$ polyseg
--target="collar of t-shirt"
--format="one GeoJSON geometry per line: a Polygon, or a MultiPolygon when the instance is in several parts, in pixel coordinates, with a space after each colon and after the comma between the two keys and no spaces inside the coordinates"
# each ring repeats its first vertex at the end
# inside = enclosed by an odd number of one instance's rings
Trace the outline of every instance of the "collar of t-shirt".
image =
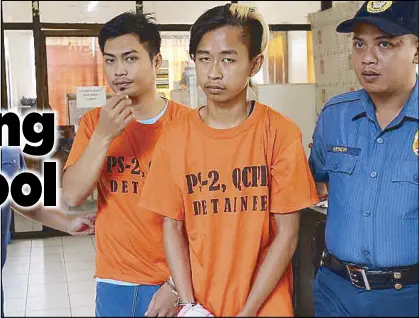
{"type": "Polygon", "coordinates": [[[137,120],[138,122],[142,124],[149,125],[156,123],[164,114],[168,106],[168,100],[166,100],[166,104],[163,110],[158,114],[152,118],[151,119],[141,120],[137,120]]]}

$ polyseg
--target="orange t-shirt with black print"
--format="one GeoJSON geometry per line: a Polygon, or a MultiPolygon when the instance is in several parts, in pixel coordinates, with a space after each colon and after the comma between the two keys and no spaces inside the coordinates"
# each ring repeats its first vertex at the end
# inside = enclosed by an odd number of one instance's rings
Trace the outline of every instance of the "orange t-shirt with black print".
{"type": "MultiPolygon", "coordinates": [[[[103,166],[100,178],[97,184],[98,196],[95,230],[97,252],[95,277],[110,279],[139,284],[159,284],[165,281],[169,275],[164,253],[162,226],[162,217],[143,209],[138,209],[138,203],[145,179],[149,170],[152,153],[157,142],[167,124],[191,109],[187,107],[169,100],[164,114],[156,123],[148,125],[135,121],[131,122],[120,135],[113,140],[109,148],[103,166]]],[[[92,135],[98,124],[101,108],[97,108],[86,113],[82,118],[68,159],[64,169],[74,164],[80,157],[85,150],[92,135]]]]}
{"type": "MultiPolygon", "coordinates": [[[[318,202],[316,189],[302,144],[301,132],[295,124],[268,106],[256,102],[253,112],[242,124],[230,129],[213,129],[202,121],[197,110],[192,111],[180,120],[174,121],[163,134],[155,149],[151,169],[141,196],[140,206],[173,219],[184,220],[189,242],[193,287],[196,300],[216,316],[234,316],[242,310],[251,289],[258,270],[275,235],[276,228],[273,213],[288,213],[300,210],[318,202]]],[[[280,281],[259,312],[259,316],[293,316],[292,293],[292,269],[290,263],[280,281]]]]}

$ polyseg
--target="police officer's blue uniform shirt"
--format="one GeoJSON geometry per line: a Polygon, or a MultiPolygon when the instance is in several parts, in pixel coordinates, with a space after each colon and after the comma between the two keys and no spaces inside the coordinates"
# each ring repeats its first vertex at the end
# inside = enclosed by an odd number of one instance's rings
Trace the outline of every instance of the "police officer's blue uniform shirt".
{"type": "MultiPolygon", "coordinates": [[[[11,179],[19,172],[26,169],[26,165],[20,148],[10,147],[1,147],[2,156],[1,165],[1,174],[11,179]]],[[[9,195],[9,200],[3,203],[1,208],[2,226],[1,232],[2,252],[2,258],[1,262],[2,268],[4,265],[7,243],[7,239],[8,229],[10,228],[11,216],[10,199],[9,195]]]]}
{"type": "MultiPolygon", "coordinates": [[[[11,179],[19,172],[26,169],[26,165],[20,148],[10,147],[0,147],[1,151],[1,174],[11,179]]],[[[10,196],[9,200],[3,203],[1,207],[1,268],[3,269],[6,260],[8,231],[10,229],[11,217],[10,196]]],[[[2,312],[3,317],[3,287],[1,290],[2,312]]]]}
{"type": "Polygon", "coordinates": [[[344,261],[367,265],[372,268],[389,267],[418,264],[418,100],[418,80],[409,98],[398,116],[383,131],[378,123],[374,106],[367,92],[363,89],[337,96],[328,101],[321,113],[313,137],[313,145],[309,161],[316,181],[329,182],[329,197],[326,228],[326,245],[329,252],[344,261]]]}

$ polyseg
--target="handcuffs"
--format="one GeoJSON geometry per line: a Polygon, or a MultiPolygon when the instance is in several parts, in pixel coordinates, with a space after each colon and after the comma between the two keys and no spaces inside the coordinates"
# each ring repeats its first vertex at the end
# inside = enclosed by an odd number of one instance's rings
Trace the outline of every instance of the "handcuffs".
{"type": "Polygon", "coordinates": [[[186,306],[190,304],[193,306],[197,304],[197,303],[186,301],[184,302],[180,301],[179,295],[174,284],[172,277],[171,276],[166,280],[166,284],[170,287],[171,292],[175,295],[176,295],[177,299],[175,306],[177,307],[181,307],[186,306]]]}

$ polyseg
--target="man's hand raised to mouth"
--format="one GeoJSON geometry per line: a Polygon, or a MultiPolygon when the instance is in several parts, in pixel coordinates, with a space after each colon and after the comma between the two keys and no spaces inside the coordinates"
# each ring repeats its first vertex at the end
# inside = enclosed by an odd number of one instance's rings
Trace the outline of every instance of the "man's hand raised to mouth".
{"type": "Polygon", "coordinates": [[[132,102],[126,94],[119,93],[114,96],[110,98],[107,102],[102,108],[100,114],[99,122],[96,131],[97,134],[105,138],[110,142],[121,133],[124,128],[134,119],[133,111],[131,106],[132,102]]]}

